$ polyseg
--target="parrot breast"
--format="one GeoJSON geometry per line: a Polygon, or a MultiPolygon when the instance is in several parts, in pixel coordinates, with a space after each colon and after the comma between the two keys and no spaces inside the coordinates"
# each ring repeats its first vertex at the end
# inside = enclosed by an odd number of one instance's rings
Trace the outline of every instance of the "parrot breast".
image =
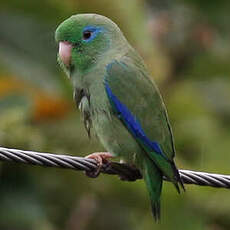
{"type": "Polygon", "coordinates": [[[90,97],[89,93],[85,90],[83,89],[75,88],[74,93],[74,98],[77,106],[81,112],[83,116],[84,124],[84,125],[89,137],[90,137],[90,132],[92,125],[91,115],[90,110],[90,97]]]}

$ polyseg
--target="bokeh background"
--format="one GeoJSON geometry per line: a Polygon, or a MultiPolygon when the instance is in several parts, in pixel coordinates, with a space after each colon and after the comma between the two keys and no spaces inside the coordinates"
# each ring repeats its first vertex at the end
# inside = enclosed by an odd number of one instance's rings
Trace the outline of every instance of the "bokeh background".
{"type": "MultiPolygon", "coordinates": [[[[230,32],[229,28],[230,16],[230,1],[178,0],[65,0],[42,0],[38,1],[22,0],[0,0],[0,145],[6,147],[83,156],[89,153],[103,149],[95,138],[89,141],[82,124],[80,115],[73,102],[71,85],[56,63],[57,46],[54,40],[54,33],[57,25],[72,14],[81,13],[98,13],[109,17],[119,25],[130,42],[143,57],[152,75],[159,86],[165,100],[174,132],[177,152],[176,161],[179,168],[230,174],[230,130],[230,32]]],[[[98,179],[89,179],[81,172],[4,163],[0,163],[0,230],[69,230],[118,229],[122,230],[131,229],[135,230],[150,229],[190,229],[221,230],[230,229],[230,192],[223,189],[207,188],[189,185],[186,193],[178,195],[172,185],[166,182],[163,189],[162,200],[162,220],[160,224],[155,224],[151,215],[147,193],[143,181],[132,182],[122,182],[117,177],[101,175],[98,179]]]]}

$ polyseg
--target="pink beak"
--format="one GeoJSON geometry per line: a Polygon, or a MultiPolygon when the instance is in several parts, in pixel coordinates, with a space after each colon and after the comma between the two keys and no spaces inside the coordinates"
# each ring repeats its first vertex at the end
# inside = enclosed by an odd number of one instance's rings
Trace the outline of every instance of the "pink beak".
{"type": "Polygon", "coordinates": [[[69,42],[63,41],[61,42],[59,42],[59,54],[60,58],[64,64],[68,67],[69,67],[71,60],[71,54],[72,46],[69,42]]]}

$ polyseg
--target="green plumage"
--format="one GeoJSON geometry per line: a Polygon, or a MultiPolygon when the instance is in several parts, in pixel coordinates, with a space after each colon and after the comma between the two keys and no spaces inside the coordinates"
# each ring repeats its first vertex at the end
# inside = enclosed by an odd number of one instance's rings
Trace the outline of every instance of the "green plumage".
{"type": "Polygon", "coordinates": [[[74,87],[76,101],[80,108],[84,116],[87,130],[93,129],[107,151],[122,158],[127,162],[135,166],[141,170],[144,179],[149,192],[153,214],[156,220],[160,218],[160,198],[162,186],[162,178],[164,174],[176,187],[179,192],[178,182],[183,187],[180,177],[173,160],[175,152],[172,133],[164,104],[157,88],[150,78],[142,59],[129,44],[116,24],[107,18],[99,15],[88,14],[73,16],[62,23],[58,28],[56,32],[56,38],[57,42],[66,41],[74,45],[71,51],[71,62],[69,66],[65,66],[59,58],[61,65],[72,80],[74,87]],[[158,143],[163,153],[161,154],[157,153],[152,149],[141,139],[136,137],[132,134],[122,118],[117,115],[112,103],[105,90],[105,79],[113,93],[129,110],[138,121],[146,135],[150,140],[158,143]],[[85,41],[83,35],[84,29],[88,27],[98,31],[93,40],[85,41]]]}

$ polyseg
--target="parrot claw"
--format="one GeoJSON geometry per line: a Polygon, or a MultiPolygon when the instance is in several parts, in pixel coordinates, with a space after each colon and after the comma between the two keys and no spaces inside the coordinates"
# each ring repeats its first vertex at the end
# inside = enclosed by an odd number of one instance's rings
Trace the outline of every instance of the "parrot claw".
{"type": "Polygon", "coordinates": [[[103,164],[108,163],[108,159],[113,157],[113,155],[111,153],[107,152],[95,152],[97,153],[93,153],[85,157],[85,158],[89,159],[93,159],[97,162],[97,166],[98,166],[96,170],[92,171],[87,171],[85,172],[88,177],[95,178],[99,176],[101,169],[103,165],[103,164]]]}

